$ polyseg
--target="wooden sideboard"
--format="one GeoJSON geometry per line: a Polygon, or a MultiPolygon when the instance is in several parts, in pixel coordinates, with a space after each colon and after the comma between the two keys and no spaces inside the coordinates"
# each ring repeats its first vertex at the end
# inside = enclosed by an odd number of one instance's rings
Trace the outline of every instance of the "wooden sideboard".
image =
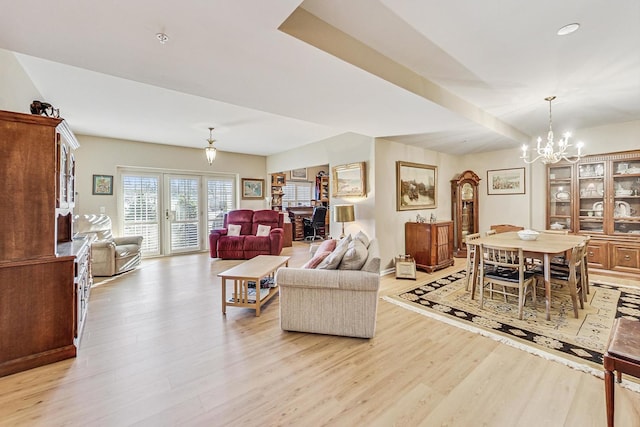
{"type": "Polygon", "coordinates": [[[423,223],[409,222],[405,223],[405,253],[412,256],[416,262],[416,268],[423,270],[429,273],[439,269],[445,268],[454,264],[453,254],[454,236],[453,221],[439,221],[435,222],[423,223]]]}

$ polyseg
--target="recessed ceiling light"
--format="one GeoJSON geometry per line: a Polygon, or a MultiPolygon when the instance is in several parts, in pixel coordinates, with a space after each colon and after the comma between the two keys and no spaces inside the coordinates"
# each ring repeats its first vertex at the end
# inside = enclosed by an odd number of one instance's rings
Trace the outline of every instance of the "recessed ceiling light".
{"type": "Polygon", "coordinates": [[[580,27],[580,23],[572,23],[562,27],[557,31],[557,35],[562,36],[570,34],[574,32],[580,27]]]}
{"type": "Polygon", "coordinates": [[[168,35],[167,35],[164,33],[158,33],[157,32],[156,37],[159,41],[162,44],[166,44],[166,43],[169,39],[168,35]]]}

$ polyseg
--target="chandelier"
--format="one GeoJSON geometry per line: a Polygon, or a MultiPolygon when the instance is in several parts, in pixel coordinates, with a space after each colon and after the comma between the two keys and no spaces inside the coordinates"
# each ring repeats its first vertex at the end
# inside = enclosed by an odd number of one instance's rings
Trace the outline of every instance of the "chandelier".
{"type": "Polygon", "coordinates": [[[566,149],[572,146],[569,142],[571,135],[569,132],[563,134],[563,137],[558,142],[554,142],[554,136],[552,128],[552,122],[551,103],[557,97],[551,96],[544,99],[549,102],[549,130],[547,136],[547,141],[545,145],[541,146],[542,139],[538,136],[537,143],[537,157],[529,161],[528,148],[527,144],[522,146],[522,156],[520,157],[525,163],[530,164],[540,159],[543,164],[556,163],[563,160],[574,163],[580,160],[582,147],[585,145],[579,141],[575,146],[577,150],[576,154],[570,155],[566,149]],[[575,157],[571,161],[569,157],[575,157]]]}
{"type": "Polygon", "coordinates": [[[210,166],[211,165],[212,165],[216,157],[217,151],[217,149],[212,145],[215,141],[212,137],[212,132],[214,128],[213,127],[209,127],[210,132],[210,136],[207,140],[209,144],[206,148],[205,146],[205,152],[207,160],[210,166]]]}

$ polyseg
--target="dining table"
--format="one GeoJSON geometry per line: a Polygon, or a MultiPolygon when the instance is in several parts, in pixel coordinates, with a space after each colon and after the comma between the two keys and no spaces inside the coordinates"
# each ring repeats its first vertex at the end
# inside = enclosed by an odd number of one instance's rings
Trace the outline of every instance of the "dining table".
{"type": "Polygon", "coordinates": [[[555,234],[540,232],[535,240],[524,240],[520,238],[517,232],[505,232],[481,237],[468,242],[466,244],[475,245],[478,256],[475,257],[475,264],[467,274],[470,274],[470,280],[473,285],[472,292],[472,299],[476,284],[480,261],[480,245],[489,245],[507,248],[522,248],[525,257],[538,259],[542,260],[545,290],[546,310],[546,320],[550,320],[551,289],[550,274],[550,268],[551,260],[556,256],[563,255],[575,247],[587,240],[587,236],[573,235],[555,234]]]}

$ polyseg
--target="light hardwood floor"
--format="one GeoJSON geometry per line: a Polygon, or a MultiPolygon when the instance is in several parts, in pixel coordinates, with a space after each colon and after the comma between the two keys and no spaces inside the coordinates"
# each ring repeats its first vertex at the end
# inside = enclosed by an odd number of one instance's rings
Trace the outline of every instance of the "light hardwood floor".
{"type": "MultiPolygon", "coordinates": [[[[278,297],[266,304],[260,318],[252,311],[229,306],[226,317],[221,314],[220,282],[215,274],[238,263],[234,261],[214,261],[204,254],[145,260],[141,268],[93,287],[85,330],[78,357],[0,379],[0,425],[5,426],[149,426],[182,425],[221,426],[229,425],[344,426],[605,426],[604,385],[600,379],[420,315],[381,300],[378,306],[377,334],[372,340],[285,332],[279,328],[278,297]]],[[[640,426],[640,395],[616,386],[617,426],[640,426]]],[[[294,248],[286,248],[282,255],[292,255],[292,266],[302,265],[307,256],[307,245],[296,242],[294,248]]],[[[381,296],[411,286],[412,281],[397,281],[388,275],[382,279],[381,296]]],[[[429,276],[433,277],[461,269],[463,260],[456,260],[456,266],[429,276]]]]}

